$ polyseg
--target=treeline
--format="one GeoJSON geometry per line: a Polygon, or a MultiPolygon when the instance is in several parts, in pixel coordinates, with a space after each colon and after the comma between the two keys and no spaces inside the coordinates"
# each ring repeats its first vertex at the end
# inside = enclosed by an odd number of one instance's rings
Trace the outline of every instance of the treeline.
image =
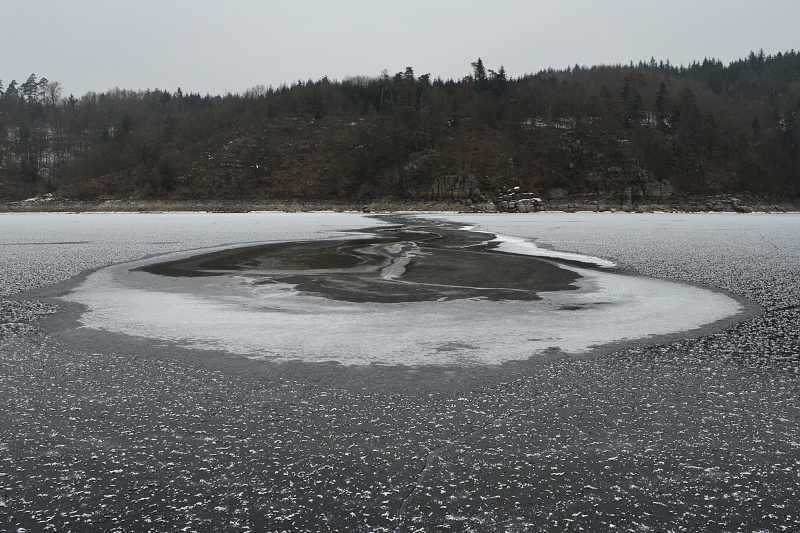
{"type": "Polygon", "coordinates": [[[609,180],[632,181],[638,177],[608,170],[632,160],[658,180],[669,180],[679,194],[740,193],[795,196],[800,192],[800,54],[794,51],[770,55],[759,52],[725,66],[713,58],[678,67],[653,59],[638,64],[567,68],[510,78],[502,66],[492,71],[479,58],[459,81],[416,74],[411,67],[393,75],[300,81],[275,88],[257,86],[241,94],[205,95],[155,89],[135,92],[120,89],[64,98],[61,84],[31,75],[23,84],[0,82],[0,195],[9,196],[48,191],[73,193],[102,178],[107,190],[95,189],[97,194],[205,195],[217,192],[249,194],[360,195],[415,195],[441,176],[472,174],[487,188],[519,184],[536,191],[556,187],[571,192],[590,192],[609,186],[609,180]],[[318,179],[298,189],[290,167],[302,168],[323,161],[328,173],[315,171],[318,179]],[[292,154],[293,146],[303,146],[325,157],[292,154]],[[139,181],[120,188],[113,184],[138,177],[139,181]],[[229,185],[209,186],[215,180],[229,185]]]}

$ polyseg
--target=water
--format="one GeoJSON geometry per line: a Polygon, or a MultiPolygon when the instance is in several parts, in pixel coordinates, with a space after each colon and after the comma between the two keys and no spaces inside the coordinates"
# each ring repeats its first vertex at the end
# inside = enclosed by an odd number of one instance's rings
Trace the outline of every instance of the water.
{"type": "MultiPolygon", "coordinates": [[[[358,239],[300,241],[304,233],[280,235],[289,244],[198,251],[168,255],[113,266],[94,273],[64,298],[87,307],[80,322],[88,328],[172,342],[192,349],[219,350],[256,359],[279,361],[336,362],[345,365],[448,365],[501,364],[509,361],[550,358],[554,353],[584,355],[602,346],[635,341],[647,341],[700,329],[742,313],[745,308],[736,299],[708,288],[605,271],[591,266],[613,267],[613,263],[601,258],[542,251],[526,238],[489,233],[438,223],[400,221],[404,226],[362,232],[358,239]],[[570,260],[571,264],[544,261],[531,255],[570,260]]],[[[336,215],[317,219],[328,226],[336,215]]]]}
{"type": "MultiPolygon", "coordinates": [[[[426,366],[277,363],[203,351],[183,351],[167,340],[163,346],[75,325],[72,305],[44,298],[73,288],[75,274],[157,255],[205,253],[210,248],[245,248],[265,243],[365,238],[349,230],[390,224],[355,214],[66,214],[0,215],[0,295],[0,325],[0,517],[7,530],[110,531],[403,531],[445,529],[467,531],[795,531],[800,525],[797,465],[800,460],[800,307],[800,215],[567,214],[505,215],[446,215],[458,225],[516,238],[532,254],[539,247],[613,261],[618,272],[708,284],[760,304],[761,312],[709,334],[679,333],[672,341],[538,363],[426,366]],[[34,319],[51,312],[54,328],[34,319]]],[[[181,294],[179,280],[151,275],[144,292],[201,297],[206,304],[230,295],[218,275],[199,294],[191,285],[181,294]]],[[[245,275],[231,283],[250,302],[245,275]]],[[[130,291],[131,273],[123,267],[121,290],[130,291]]],[[[529,304],[545,304],[547,295],[578,294],[568,290],[544,294],[529,304]]],[[[441,349],[461,349],[455,340],[441,349]]],[[[391,278],[406,267],[384,272],[391,278]]]]}

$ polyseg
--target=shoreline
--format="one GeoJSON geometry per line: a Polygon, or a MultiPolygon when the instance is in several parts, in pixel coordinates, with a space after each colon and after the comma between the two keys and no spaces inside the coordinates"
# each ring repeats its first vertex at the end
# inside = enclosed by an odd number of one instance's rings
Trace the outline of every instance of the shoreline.
{"type": "MultiPolygon", "coordinates": [[[[47,195],[20,201],[4,201],[0,203],[0,213],[51,212],[243,212],[262,211],[299,212],[331,211],[338,212],[383,213],[408,212],[503,213],[493,202],[474,203],[455,200],[451,201],[406,200],[389,198],[358,201],[315,199],[208,199],[188,200],[114,199],[80,200],[60,198],[47,195]]],[[[680,199],[667,204],[618,205],[606,204],[601,201],[582,198],[566,198],[542,203],[542,212],[679,213],[707,212],[764,213],[781,213],[800,212],[800,204],[783,199],[765,199],[753,197],[710,196],[680,199]]]]}

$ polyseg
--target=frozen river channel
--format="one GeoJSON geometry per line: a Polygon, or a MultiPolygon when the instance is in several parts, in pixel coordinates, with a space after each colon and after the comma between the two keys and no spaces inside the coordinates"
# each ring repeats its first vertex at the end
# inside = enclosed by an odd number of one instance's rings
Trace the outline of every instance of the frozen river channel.
{"type": "Polygon", "coordinates": [[[800,339],[800,215],[542,213],[519,215],[433,214],[371,216],[344,213],[101,214],[0,214],[0,531],[607,531],[779,531],[800,528],[800,339]]]}

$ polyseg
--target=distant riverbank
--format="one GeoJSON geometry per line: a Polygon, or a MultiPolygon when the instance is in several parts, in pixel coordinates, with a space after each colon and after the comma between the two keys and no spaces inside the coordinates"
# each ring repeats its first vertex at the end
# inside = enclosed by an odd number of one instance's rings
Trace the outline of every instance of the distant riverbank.
{"type": "MultiPolygon", "coordinates": [[[[390,198],[365,200],[315,199],[209,198],[189,200],[153,199],[102,199],[80,200],[45,195],[20,201],[7,201],[0,203],[0,212],[172,212],[179,211],[202,212],[242,212],[265,211],[301,212],[324,211],[347,212],[452,212],[485,213],[498,212],[497,206],[491,201],[467,204],[459,201],[432,201],[413,199],[406,200],[390,198]]],[[[541,206],[542,211],[578,212],[582,211],[617,212],[800,212],[800,204],[789,199],[774,198],[719,196],[681,198],[669,203],[641,205],[612,205],[586,197],[575,196],[546,201],[541,206]]]]}

